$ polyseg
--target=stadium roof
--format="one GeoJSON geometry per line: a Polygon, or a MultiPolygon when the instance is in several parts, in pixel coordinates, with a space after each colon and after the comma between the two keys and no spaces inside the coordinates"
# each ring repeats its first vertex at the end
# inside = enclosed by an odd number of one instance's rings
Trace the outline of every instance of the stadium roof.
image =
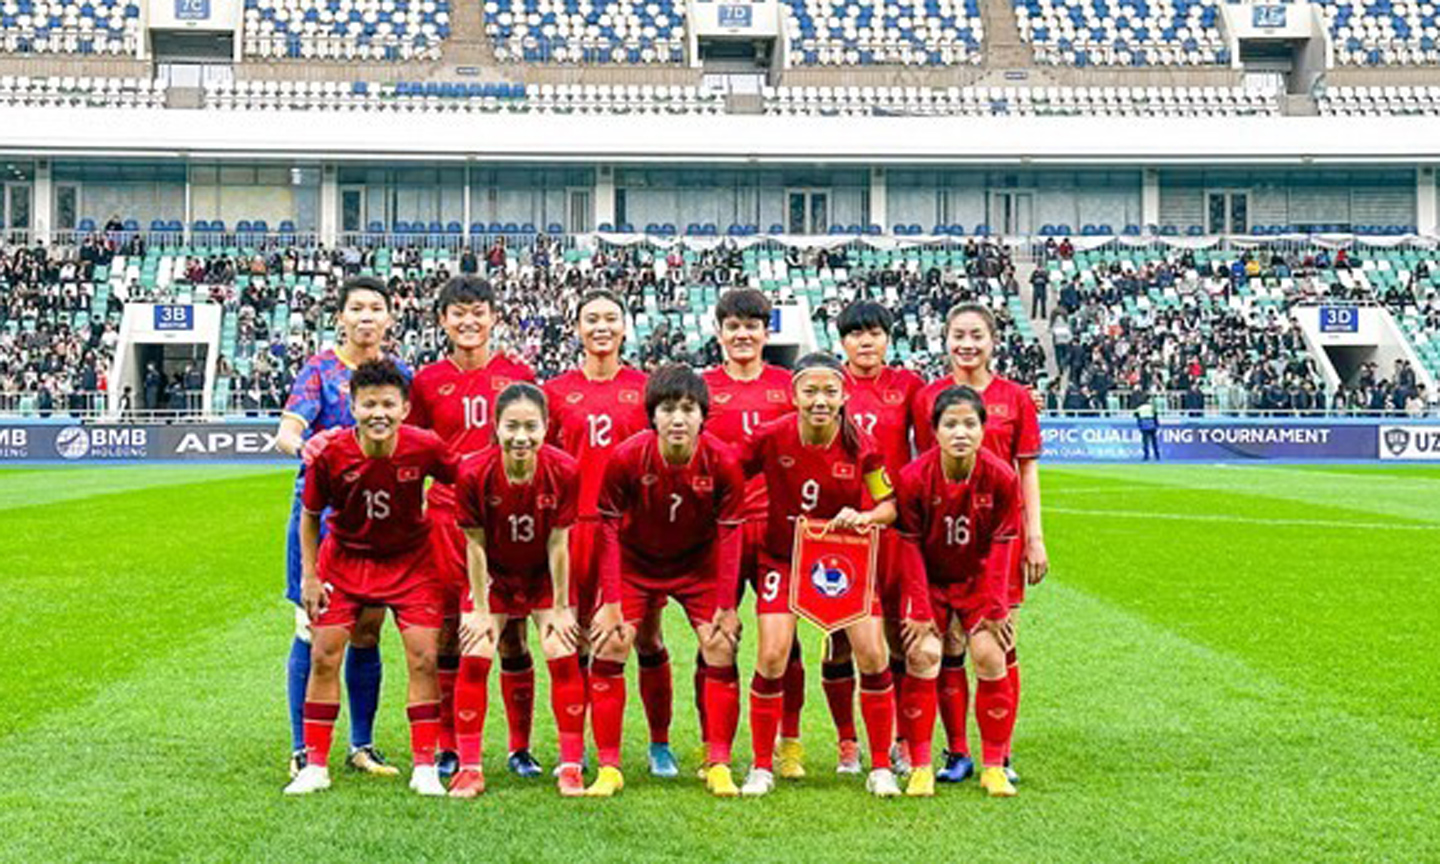
{"type": "Polygon", "coordinates": [[[1055,118],[686,116],[489,114],[283,111],[265,112],[76,108],[10,108],[0,138],[0,153],[12,156],[95,156],[457,161],[715,162],[936,163],[1273,163],[1277,164],[1440,161],[1440,118],[1418,117],[1055,118]]]}

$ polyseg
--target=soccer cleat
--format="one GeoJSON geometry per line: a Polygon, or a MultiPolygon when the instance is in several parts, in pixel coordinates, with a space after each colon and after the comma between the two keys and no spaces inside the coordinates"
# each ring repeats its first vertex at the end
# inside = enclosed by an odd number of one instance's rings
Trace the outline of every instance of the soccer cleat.
{"type": "Polygon", "coordinates": [[[933,797],[935,793],[935,784],[936,780],[933,766],[924,765],[915,767],[909,777],[905,792],[908,797],[933,797]]]}
{"type": "Polygon", "coordinates": [[[356,771],[376,776],[392,777],[400,775],[399,769],[389,764],[381,753],[370,744],[364,747],[352,749],[347,758],[347,766],[356,771]]]}
{"type": "Polygon", "coordinates": [[[896,797],[902,795],[894,773],[888,768],[879,768],[871,771],[867,777],[866,790],[877,797],[896,797]]]}
{"type": "Polygon", "coordinates": [[[972,758],[967,754],[954,753],[947,750],[943,752],[944,766],[937,774],[937,782],[948,783],[958,783],[963,782],[974,775],[974,764],[972,758]]]}
{"type": "Polygon", "coordinates": [[[556,770],[558,790],[563,797],[577,797],[582,796],[586,793],[581,766],[574,763],[566,763],[557,766],[556,770]]]}
{"type": "Polygon", "coordinates": [[[651,775],[660,778],[673,778],[679,775],[679,767],[668,743],[651,743],[649,749],[649,767],[651,775]]]}
{"type": "Polygon", "coordinates": [[[449,789],[449,797],[463,799],[467,799],[476,797],[485,792],[485,781],[482,770],[478,768],[463,768],[456,773],[449,789]]]}
{"type": "Polygon", "coordinates": [[[1004,769],[1007,780],[1013,785],[1019,785],[1020,781],[1020,777],[1013,767],[1010,757],[1006,756],[1004,764],[1004,769]]]}
{"type": "Polygon", "coordinates": [[[839,752],[836,773],[844,775],[859,775],[862,771],[858,742],[851,740],[844,740],[839,743],[839,752]]]}
{"type": "Polygon", "coordinates": [[[458,754],[454,751],[442,750],[437,753],[435,763],[441,781],[448,780],[455,776],[460,769],[458,754]]]}
{"type": "MultiPolygon", "coordinates": [[[[579,767],[582,773],[589,770],[590,764],[589,762],[588,753],[583,753],[581,762],[579,763],[579,767]]],[[[553,770],[552,768],[552,776],[559,777],[563,765],[557,764],[553,770]]]]}
{"type": "Polygon", "coordinates": [[[779,762],[779,771],[781,778],[789,780],[796,780],[804,778],[807,774],[803,765],[804,755],[803,743],[798,739],[781,738],[775,755],[779,762]]]}
{"type": "Polygon", "coordinates": [[[990,797],[1013,797],[1018,793],[1006,775],[1004,767],[1000,766],[988,766],[983,769],[980,776],[980,784],[990,797]]]}
{"type": "Polygon", "coordinates": [[[706,789],[712,794],[718,797],[735,797],[741,792],[735,784],[729,766],[721,763],[716,763],[708,767],[705,772],[706,789]]]}
{"type": "Polygon", "coordinates": [[[584,792],[586,797],[612,797],[624,788],[623,774],[616,766],[601,766],[596,779],[584,792]]]}
{"type": "Polygon", "coordinates": [[[448,793],[440,780],[437,768],[433,765],[418,765],[414,766],[408,787],[423,796],[443,797],[448,793]]]}
{"type": "Polygon", "coordinates": [[[774,776],[771,771],[759,768],[752,768],[740,790],[741,795],[747,797],[759,797],[769,794],[774,789],[774,776]]]}
{"type": "Polygon", "coordinates": [[[910,759],[910,749],[907,743],[902,741],[897,741],[892,746],[890,754],[892,769],[897,775],[909,775],[912,770],[910,759]]]}
{"type": "Polygon", "coordinates": [[[510,754],[507,761],[507,767],[510,772],[521,778],[532,778],[540,776],[544,771],[530,751],[522,749],[510,754]]]}
{"type": "Polygon", "coordinates": [[[327,767],[316,765],[305,765],[284,789],[282,794],[289,795],[300,795],[309,794],[330,788],[331,782],[327,767]]]}
{"type": "Polygon", "coordinates": [[[289,778],[294,779],[308,765],[308,755],[304,749],[300,749],[293,752],[290,757],[288,766],[289,778]]]}

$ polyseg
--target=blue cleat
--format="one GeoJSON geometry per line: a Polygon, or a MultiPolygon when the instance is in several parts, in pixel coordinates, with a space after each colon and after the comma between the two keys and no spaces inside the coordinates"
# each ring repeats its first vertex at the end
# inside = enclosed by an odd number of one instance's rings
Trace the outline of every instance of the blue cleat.
{"type": "Polygon", "coordinates": [[[436,754],[435,763],[440,780],[447,780],[455,775],[459,769],[459,762],[458,755],[455,751],[443,750],[436,754]]]}
{"type": "Polygon", "coordinates": [[[936,775],[936,781],[944,783],[958,783],[963,782],[974,775],[974,762],[969,755],[953,753],[947,750],[943,752],[944,766],[936,775]]]}
{"type": "Polygon", "coordinates": [[[663,778],[673,778],[679,775],[679,767],[668,743],[652,743],[649,748],[649,760],[650,772],[652,776],[663,778]]]}
{"type": "Polygon", "coordinates": [[[538,777],[543,774],[543,770],[537,761],[528,750],[520,750],[511,753],[507,761],[508,770],[517,776],[523,778],[531,778],[538,777]]]}

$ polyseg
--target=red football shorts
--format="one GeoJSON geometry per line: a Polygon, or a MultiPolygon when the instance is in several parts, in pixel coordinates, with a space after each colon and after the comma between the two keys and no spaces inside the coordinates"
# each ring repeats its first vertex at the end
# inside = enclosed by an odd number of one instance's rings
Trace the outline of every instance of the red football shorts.
{"type": "Polygon", "coordinates": [[[880,544],[877,558],[878,576],[878,591],[884,616],[887,620],[900,621],[904,616],[904,605],[903,579],[901,571],[902,547],[898,534],[892,528],[880,531],[880,544]]]}
{"type": "Polygon", "coordinates": [[[759,592],[760,567],[759,555],[764,543],[767,525],[765,518],[761,517],[748,519],[742,526],[742,545],[737,588],[736,604],[737,609],[743,599],[747,583],[759,592]]]}
{"type": "Polygon", "coordinates": [[[1020,607],[1024,600],[1027,587],[1023,568],[1024,554],[1026,546],[1026,534],[1023,521],[1018,531],[1015,550],[1011,563],[1011,571],[1009,581],[1009,591],[1008,602],[1011,607],[1020,607]]]}
{"type": "Polygon", "coordinates": [[[463,531],[458,527],[453,510],[432,507],[429,511],[433,557],[438,577],[442,614],[446,619],[458,617],[469,593],[467,549],[467,539],[463,531]]]}
{"type": "MultiPolygon", "coordinates": [[[[489,594],[489,609],[492,614],[501,614],[514,618],[526,618],[536,611],[552,609],[554,605],[552,584],[548,573],[529,579],[506,577],[492,578],[489,594]]],[[[474,606],[472,598],[467,590],[462,598],[460,610],[467,613],[473,611],[474,606]]]]}
{"type": "Polygon", "coordinates": [[[330,536],[321,544],[316,575],[330,588],[327,607],[312,623],[313,628],[336,627],[352,629],[362,607],[386,606],[393,611],[399,629],[403,631],[411,627],[438,628],[442,625],[439,584],[435,574],[430,544],[423,544],[413,551],[383,558],[361,556],[345,551],[330,536]]]}
{"type": "Polygon", "coordinates": [[[628,623],[636,623],[653,611],[663,610],[669,598],[674,598],[683,607],[692,627],[712,621],[717,607],[716,582],[710,574],[693,573],[661,580],[648,579],[632,571],[624,570],[621,579],[621,604],[624,620],[628,623]]]}
{"type": "Polygon", "coordinates": [[[598,605],[598,557],[596,549],[600,525],[598,517],[582,517],[571,527],[569,535],[570,569],[569,591],[571,604],[575,607],[577,619],[588,623],[598,605]]]}
{"type": "Polygon", "coordinates": [[[982,620],[986,605],[983,598],[976,593],[977,579],[947,585],[930,583],[929,588],[929,599],[934,623],[941,634],[947,632],[952,614],[960,619],[962,627],[966,633],[972,632],[982,620]]]}
{"type": "MultiPolygon", "coordinates": [[[[778,559],[762,548],[759,553],[760,571],[759,583],[757,587],[756,614],[792,613],[789,602],[792,561],[778,559]]],[[[880,591],[876,590],[872,595],[871,615],[878,617],[883,615],[880,591]]]]}

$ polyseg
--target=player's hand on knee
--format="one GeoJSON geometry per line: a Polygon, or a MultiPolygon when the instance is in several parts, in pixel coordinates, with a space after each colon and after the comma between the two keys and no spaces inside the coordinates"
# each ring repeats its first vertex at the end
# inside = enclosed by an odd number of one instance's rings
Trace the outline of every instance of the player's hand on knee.
{"type": "Polygon", "coordinates": [[[476,610],[461,615],[459,626],[459,641],[462,654],[474,656],[479,653],[481,648],[488,642],[492,647],[497,640],[493,618],[487,611],[476,610]]]}
{"type": "Polygon", "coordinates": [[[1028,585],[1037,585],[1044,579],[1048,572],[1049,565],[1047,552],[1043,538],[1034,537],[1027,539],[1023,561],[1023,572],[1028,585]]]}
{"type": "Polygon", "coordinates": [[[330,586],[321,582],[318,577],[313,576],[302,579],[301,597],[302,603],[307,615],[312,622],[322,615],[328,605],[330,586]]]}
{"type": "Polygon", "coordinates": [[[624,639],[625,633],[625,624],[619,603],[605,603],[600,606],[591,623],[589,634],[592,653],[598,654],[611,639],[624,639]]]}
{"type": "Polygon", "coordinates": [[[927,636],[934,636],[938,639],[940,635],[934,624],[933,620],[926,618],[907,618],[902,621],[901,628],[901,635],[902,643],[907,654],[914,652],[921,641],[927,636]]]}
{"type": "Polygon", "coordinates": [[[580,641],[580,627],[573,610],[567,606],[557,606],[553,611],[546,632],[542,634],[542,638],[554,645],[560,646],[563,650],[555,653],[566,653],[575,651],[580,641]]]}
{"type": "Polygon", "coordinates": [[[984,631],[990,634],[1003,651],[1010,651],[1015,645],[1015,632],[1013,620],[1008,616],[998,619],[987,618],[982,620],[976,628],[976,632],[984,631]]]}

